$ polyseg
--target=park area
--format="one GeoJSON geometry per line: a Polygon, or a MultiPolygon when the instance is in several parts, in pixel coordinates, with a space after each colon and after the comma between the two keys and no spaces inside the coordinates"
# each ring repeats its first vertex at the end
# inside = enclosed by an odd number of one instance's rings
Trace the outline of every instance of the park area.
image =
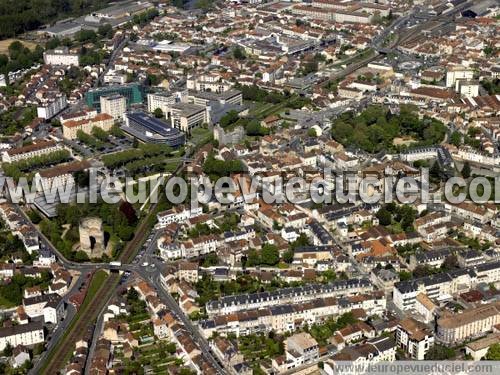
{"type": "Polygon", "coordinates": [[[35,49],[36,45],[36,44],[32,42],[24,41],[17,39],[6,39],[4,40],[0,40],[0,54],[8,54],[9,50],[9,46],[14,42],[18,41],[22,43],[23,45],[33,51],[35,49]]]}

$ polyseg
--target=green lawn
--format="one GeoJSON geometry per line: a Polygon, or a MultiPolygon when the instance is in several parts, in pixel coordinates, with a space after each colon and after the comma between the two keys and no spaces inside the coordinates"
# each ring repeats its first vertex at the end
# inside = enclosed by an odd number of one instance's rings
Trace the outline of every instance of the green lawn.
{"type": "Polygon", "coordinates": [[[166,366],[177,361],[176,357],[170,354],[166,349],[168,342],[166,341],[155,341],[155,342],[143,345],[138,348],[138,352],[139,354],[135,360],[127,360],[123,358],[123,352],[119,349],[115,351],[115,359],[122,361],[126,368],[130,369],[139,368],[147,365],[152,367],[155,374],[166,374],[166,366]]]}
{"type": "Polygon", "coordinates": [[[191,130],[191,142],[196,145],[202,145],[208,141],[212,136],[212,132],[208,129],[207,129],[199,127],[191,130]]]}
{"type": "Polygon", "coordinates": [[[241,336],[238,340],[239,349],[246,359],[252,362],[257,361],[261,359],[270,358],[283,354],[284,350],[283,345],[283,341],[278,339],[277,337],[271,339],[266,336],[260,334],[256,335],[241,336]]]}
{"type": "Polygon", "coordinates": [[[76,318],[78,318],[80,313],[86,308],[93,299],[101,286],[109,276],[107,272],[103,270],[98,270],[93,276],[85,298],[77,313],[76,318]]]}
{"type": "Polygon", "coordinates": [[[10,301],[6,299],[1,295],[0,296],[0,308],[3,309],[7,309],[15,307],[16,305],[10,301]]]}
{"type": "Polygon", "coordinates": [[[248,102],[250,106],[254,106],[249,110],[249,116],[252,117],[258,117],[261,113],[266,111],[274,105],[272,103],[252,102],[248,102]]]}

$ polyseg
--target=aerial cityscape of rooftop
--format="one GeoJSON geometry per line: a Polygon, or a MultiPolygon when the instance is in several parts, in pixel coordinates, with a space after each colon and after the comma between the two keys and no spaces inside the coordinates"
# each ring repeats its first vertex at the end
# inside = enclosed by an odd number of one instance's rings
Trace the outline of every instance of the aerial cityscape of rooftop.
{"type": "Polygon", "coordinates": [[[223,375],[500,374],[500,0],[0,0],[0,374],[60,375],[193,374],[223,375]]]}

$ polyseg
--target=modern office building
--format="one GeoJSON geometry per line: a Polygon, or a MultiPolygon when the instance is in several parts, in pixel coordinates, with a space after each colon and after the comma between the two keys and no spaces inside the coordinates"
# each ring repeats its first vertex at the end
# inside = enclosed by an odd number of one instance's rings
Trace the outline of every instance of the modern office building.
{"type": "Polygon", "coordinates": [[[242,105],[243,103],[242,95],[241,91],[232,89],[221,92],[214,92],[204,91],[200,92],[190,91],[188,94],[188,99],[191,103],[204,106],[208,106],[215,102],[219,103],[222,105],[230,104],[235,105],[242,105]]]}
{"type": "Polygon", "coordinates": [[[146,143],[161,143],[166,144],[172,147],[176,147],[185,143],[186,138],[185,134],[178,129],[173,127],[168,123],[142,112],[134,112],[124,114],[124,120],[125,124],[121,128],[131,135],[146,143]]]}
{"type": "Polygon", "coordinates": [[[90,90],[85,95],[86,104],[90,107],[98,109],[100,112],[101,108],[101,104],[100,99],[102,96],[119,95],[123,96],[126,100],[127,106],[129,107],[133,104],[139,104],[143,102],[143,87],[136,83],[131,84],[111,86],[90,90]]]}
{"type": "Polygon", "coordinates": [[[170,105],[181,102],[187,102],[187,91],[180,91],[178,92],[160,92],[148,93],[147,98],[148,107],[148,111],[152,113],[158,108],[162,110],[163,114],[167,112],[170,105]]]}
{"type": "Polygon", "coordinates": [[[172,127],[180,130],[190,135],[192,129],[200,126],[204,123],[209,123],[210,119],[207,107],[189,103],[177,103],[169,106],[167,109],[166,117],[170,122],[172,127]]]}

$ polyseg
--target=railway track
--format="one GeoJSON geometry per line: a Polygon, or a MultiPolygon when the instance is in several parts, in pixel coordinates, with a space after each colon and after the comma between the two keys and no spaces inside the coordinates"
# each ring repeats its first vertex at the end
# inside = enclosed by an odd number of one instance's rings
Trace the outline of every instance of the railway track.
{"type": "Polygon", "coordinates": [[[111,274],[100,287],[87,306],[85,305],[84,310],[75,316],[76,321],[68,328],[68,334],[62,338],[60,342],[55,346],[49,355],[46,360],[46,365],[40,370],[39,374],[53,375],[58,373],[64,366],[69,358],[74,349],[74,343],[83,337],[83,336],[93,324],[101,310],[114,293],[118,284],[120,277],[118,274],[111,274]]]}

